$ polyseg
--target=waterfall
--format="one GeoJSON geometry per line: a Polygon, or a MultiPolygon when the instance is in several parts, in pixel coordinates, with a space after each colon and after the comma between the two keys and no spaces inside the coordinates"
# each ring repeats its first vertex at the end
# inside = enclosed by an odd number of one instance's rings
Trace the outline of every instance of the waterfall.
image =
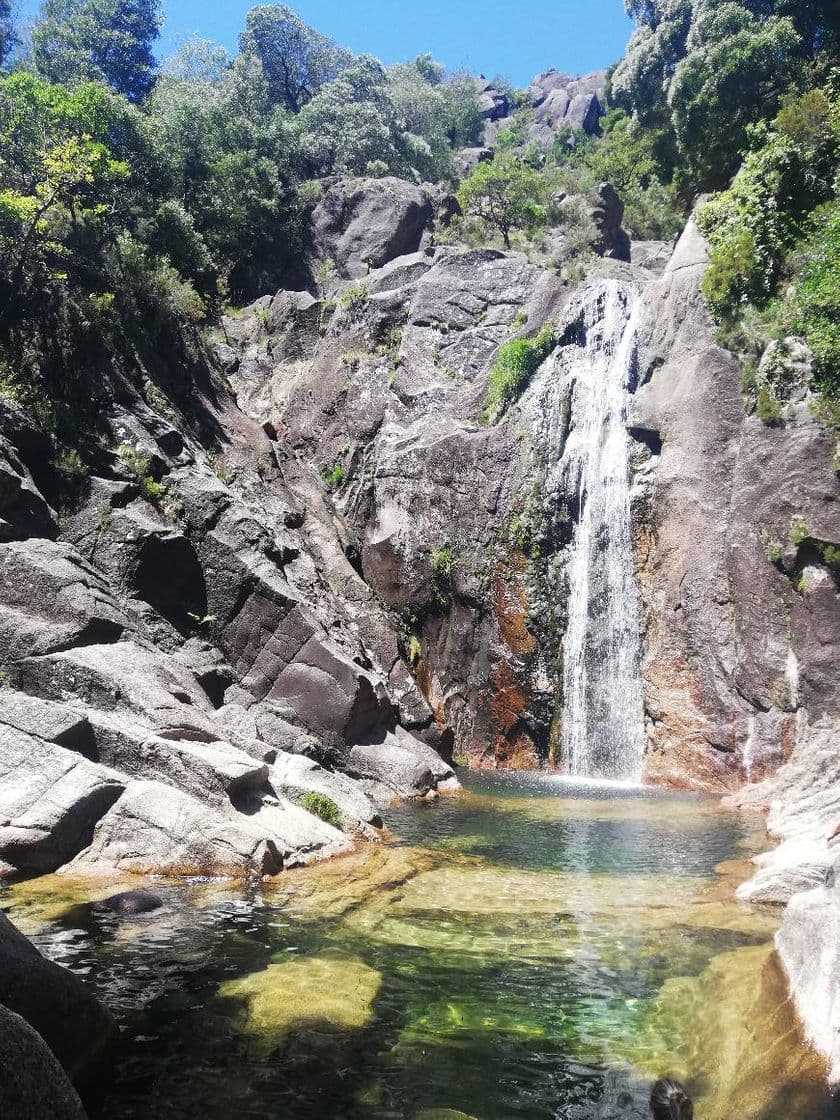
{"type": "Polygon", "coordinates": [[[568,621],[563,650],[564,711],[563,740],[569,773],[576,776],[640,781],[645,741],[641,673],[641,620],[640,599],[635,577],[631,536],[630,441],[626,426],[628,395],[636,386],[638,331],[642,300],[627,284],[607,279],[588,294],[580,319],[583,336],[564,374],[570,407],[570,425],[560,465],[565,493],[576,495],[577,516],[568,564],[568,621]]]}

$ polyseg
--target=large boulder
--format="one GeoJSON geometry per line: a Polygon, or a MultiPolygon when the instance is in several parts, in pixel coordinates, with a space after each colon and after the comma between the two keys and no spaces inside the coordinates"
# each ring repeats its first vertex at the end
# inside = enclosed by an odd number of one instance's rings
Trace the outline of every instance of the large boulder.
{"type": "Polygon", "coordinates": [[[13,444],[0,433],[0,541],[8,541],[34,536],[53,537],[56,531],[54,513],[35,484],[30,473],[21,460],[13,444]]]}
{"type": "Polygon", "coordinates": [[[104,1056],[116,1034],[116,1025],[110,1014],[96,999],[82,982],[69,971],[45,959],[38,951],[13,925],[4,914],[0,913],[0,1004],[23,1018],[39,1033],[72,1080],[83,1080],[104,1056]]]}
{"type": "Polygon", "coordinates": [[[354,746],[349,753],[347,762],[348,772],[363,781],[370,795],[380,803],[386,803],[395,797],[418,797],[435,790],[458,790],[460,785],[451,767],[431,747],[398,727],[395,732],[383,734],[377,740],[354,746]]]}
{"type": "Polygon", "coordinates": [[[0,1115],[11,1120],[85,1120],[85,1114],[80,1101],[67,1075],[40,1035],[22,1018],[0,1005],[0,1115]]]}
{"type": "Polygon", "coordinates": [[[75,752],[6,726],[0,726],[0,859],[17,870],[44,873],[55,870],[89,845],[96,824],[123,793],[124,782],[118,773],[90,761],[75,752]]]}
{"type": "Polygon", "coordinates": [[[156,735],[144,739],[135,752],[121,752],[120,763],[121,769],[132,777],[164,782],[212,804],[227,804],[265,787],[268,777],[268,766],[227,742],[207,742],[156,735]]]}
{"type": "Polygon", "coordinates": [[[91,846],[68,866],[74,872],[105,874],[117,872],[144,874],[159,872],[181,875],[202,875],[241,878],[277,874],[285,867],[345,851],[347,844],[342,833],[286,801],[264,804],[258,799],[246,813],[229,808],[207,806],[207,802],[155,781],[133,781],[96,829],[91,846]]]}
{"type": "Polygon", "coordinates": [[[432,217],[433,209],[429,195],[424,189],[392,177],[379,179],[358,179],[338,181],[329,187],[313,211],[311,222],[312,254],[314,260],[332,260],[343,276],[358,279],[395,258],[416,251],[420,246],[422,235],[432,217]]]}
{"type": "Polygon", "coordinates": [[[781,841],[777,847],[754,858],[758,869],[754,877],[738,888],[738,896],[746,901],[785,904],[796,894],[824,885],[832,873],[840,852],[840,757],[837,750],[837,740],[840,730],[834,720],[825,718],[802,735],[790,759],[775,775],[764,783],[765,796],[770,802],[767,830],[781,841]]]}
{"type": "Polygon", "coordinates": [[[506,92],[495,87],[491,82],[479,80],[477,91],[479,108],[484,119],[489,122],[497,121],[507,117],[510,112],[510,101],[506,92]]]}
{"type": "Polygon", "coordinates": [[[590,211],[598,236],[593,248],[599,255],[629,262],[631,258],[631,245],[629,236],[621,225],[624,212],[624,204],[611,184],[604,182],[598,187],[598,202],[590,211]]]}
{"type": "Polygon", "coordinates": [[[110,645],[94,644],[80,646],[43,656],[28,658],[17,665],[17,678],[22,688],[39,697],[56,702],[71,702],[76,707],[83,705],[92,726],[100,757],[111,765],[120,766],[119,743],[122,735],[134,739],[139,731],[148,734],[163,733],[212,742],[219,737],[212,718],[213,707],[207,695],[194,678],[177,660],[137,641],[120,641],[110,645]]]}
{"type": "Polygon", "coordinates": [[[0,545],[0,646],[6,666],[27,656],[42,655],[74,645],[113,642],[132,626],[127,614],[117,602],[103,577],[71,545],[33,538],[0,545]]]}
{"type": "Polygon", "coordinates": [[[836,883],[836,868],[828,884],[796,894],[786,908],[781,929],[776,936],[776,946],[788,975],[791,990],[809,1042],[828,1060],[830,1080],[835,1085],[840,1084],[840,942],[840,888],[836,883]]]}
{"type": "Polygon", "coordinates": [[[352,829],[367,835],[373,835],[372,829],[381,827],[382,821],[375,807],[357,783],[343,774],[328,771],[313,759],[299,754],[279,753],[271,769],[270,781],[275,790],[297,803],[307,793],[321,794],[329,798],[337,807],[341,815],[343,827],[352,829]]]}
{"type": "Polygon", "coordinates": [[[91,758],[95,757],[96,748],[91,725],[83,705],[51,701],[10,688],[1,688],[0,693],[0,734],[4,726],[66,748],[91,758]]]}

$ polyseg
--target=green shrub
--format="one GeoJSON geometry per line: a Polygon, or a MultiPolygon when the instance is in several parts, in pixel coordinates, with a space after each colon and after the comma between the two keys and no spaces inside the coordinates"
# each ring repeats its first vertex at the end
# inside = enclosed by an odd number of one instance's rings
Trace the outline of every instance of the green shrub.
{"type": "Polygon", "coordinates": [[[547,215],[545,206],[546,184],[538,172],[519,159],[507,156],[499,156],[490,162],[479,163],[457,191],[459,204],[465,217],[475,219],[485,231],[486,236],[496,233],[501,235],[505,249],[511,249],[511,233],[515,230],[533,233],[546,223],[547,215]]]}
{"type": "Polygon", "coordinates": [[[840,399],[840,201],[829,207],[823,207],[815,213],[804,251],[805,257],[801,277],[796,287],[794,299],[798,315],[797,326],[804,336],[814,356],[815,384],[829,399],[840,399]]]}
{"type": "Polygon", "coordinates": [[[300,805],[307,811],[336,828],[341,828],[342,822],[341,812],[333,800],[326,795],[316,791],[306,791],[300,799],[300,805]]]}
{"type": "Polygon", "coordinates": [[[759,387],[756,397],[756,413],[761,421],[766,425],[772,425],[777,423],[781,417],[782,413],[782,407],[767,386],[763,385],[759,387]]]}
{"type": "Polygon", "coordinates": [[[361,282],[346,287],[338,294],[338,305],[354,318],[359,316],[367,305],[368,299],[368,292],[367,285],[361,282]]]}
{"type": "Polygon", "coordinates": [[[431,562],[433,570],[436,576],[448,579],[451,577],[454,562],[452,548],[448,545],[444,545],[434,550],[431,554],[431,562]]]}
{"type": "Polygon", "coordinates": [[[432,551],[430,555],[430,561],[432,569],[432,583],[434,599],[440,606],[445,607],[451,602],[453,589],[452,578],[455,565],[453,550],[448,543],[432,551]]]}
{"type": "Polygon", "coordinates": [[[490,374],[485,410],[488,416],[492,416],[505,406],[518,398],[527,386],[533,374],[554,348],[556,340],[553,328],[547,324],[534,339],[516,339],[502,345],[490,374]]]}
{"type": "Polygon", "coordinates": [[[76,449],[61,448],[56,454],[53,460],[53,464],[58,473],[68,479],[80,479],[88,476],[89,470],[76,449]]]}
{"type": "Polygon", "coordinates": [[[840,546],[829,542],[824,544],[821,549],[821,556],[824,564],[829,567],[836,568],[840,568],[840,546]]]}
{"type": "Polygon", "coordinates": [[[330,469],[325,468],[323,472],[323,478],[328,490],[332,492],[340,488],[346,477],[346,471],[342,464],[337,463],[330,469]]]}
{"type": "Polygon", "coordinates": [[[132,445],[125,443],[118,448],[118,455],[128,473],[132,475],[139,488],[142,497],[157,508],[161,507],[167,494],[166,488],[154,480],[150,473],[150,466],[148,458],[143,457],[132,445]]]}
{"type": "Polygon", "coordinates": [[[768,559],[771,564],[778,566],[782,562],[783,551],[781,545],[775,541],[768,541],[765,546],[765,551],[768,559]]]}
{"type": "Polygon", "coordinates": [[[712,246],[708,267],[702,281],[702,290],[708,304],[717,319],[726,320],[735,316],[741,304],[752,292],[755,286],[755,275],[759,267],[755,249],[755,238],[751,231],[744,226],[732,231],[712,246]]]}
{"type": "Polygon", "coordinates": [[[800,515],[797,515],[792,519],[789,537],[790,542],[793,546],[797,547],[807,539],[810,535],[810,530],[804,518],[800,515]]]}

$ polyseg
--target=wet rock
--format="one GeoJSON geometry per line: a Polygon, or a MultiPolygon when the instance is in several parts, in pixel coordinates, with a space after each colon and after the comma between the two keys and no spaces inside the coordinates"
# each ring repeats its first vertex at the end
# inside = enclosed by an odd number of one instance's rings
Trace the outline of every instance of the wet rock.
{"type": "Polygon", "coordinates": [[[0,1115],[21,1120],[84,1120],[85,1112],[77,1095],[65,1072],[40,1035],[21,1017],[0,1006],[0,1115]]]}
{"type": "Polygon", "coordinates": [[[332,260],[343,276],[356,279],[400,256],[414,252],[419,248],[422,235],[432,216],[431,200],[424,189],[392,177],[379,179],[342,180],[329,187],[313,212],[311,221],[313,258],[317,260],[332,260]]]}
{"type": "Polygon", "coordinates": [[[134,915],[153,912],[164,905],[163,901],[159,896],[147,891],[139,890],[130,890],[113,895],[103,900],[99,905],[103,908],[122,915],[134,915]]]}
{"type": "Polygon", "coordinates": [[[0,859],[20,871],[43,873],[53,871],[71,859],[89,844],[96,824],[121,795],[125,787],[124,780],[117,772],[91,762],[74,752],[11,728],[0,726],[0,859]]]}
{"type": "Polygon", "coordinates": [[[0,912],[0,1003],[24,1019],[40,1034],[71,1079],[77,1081],[89,1076],[106,1052],[116,1034],[116,1025],[110,1014],[98,1002],[83,983],[67,970],[45,959],[31,943],[0,912]]]}

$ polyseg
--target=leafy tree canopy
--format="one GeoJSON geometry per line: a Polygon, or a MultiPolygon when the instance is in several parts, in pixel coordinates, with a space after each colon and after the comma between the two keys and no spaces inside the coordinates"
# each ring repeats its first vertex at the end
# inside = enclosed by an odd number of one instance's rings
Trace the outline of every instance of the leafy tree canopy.
{"type": "Polygon", "coordinates": [[[45,0],[40,19],[32,33],[33,56],[38,72],[52,83],[71,83],[85,81],[103,81],[133,102],[142,102],[153,86],[157,64],[151,49],[161,27],[161,0],[45,0]]]}
{"type": "Polygon", "coordinates": [[[282,106],[291,113],[297,113],[314,97],[322,86],[336,78],[352,61],[352,54],[310,27],[286,5],[261,5],[248,12],[245,30],[240,37],[240,52],[258,61],[267,85],[268,94],[273,104],[282,106]]]}
{"type": "Polygon", "coordinates": [[[539,173],[519,159],[505,157],[479,164],[458,190],[458,200],[464,214],[476,218],[501,235],[506,249],[511,247],[510,235],[514,229],[532,231],[545,221],[546,213],[544,203],[545,185],[539,173]]]}

